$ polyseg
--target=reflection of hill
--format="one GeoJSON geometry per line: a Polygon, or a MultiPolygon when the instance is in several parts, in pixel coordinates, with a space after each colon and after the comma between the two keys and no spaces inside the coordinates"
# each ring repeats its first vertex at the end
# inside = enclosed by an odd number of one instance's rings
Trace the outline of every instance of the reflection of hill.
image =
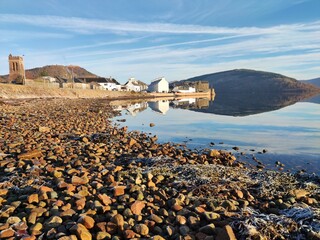
{"type": "Polygon", "coordinates": [[[259,94],[255,93],[246,93],[230,94],[226,93],[222,94],[217,94],[214,102],[210,102],[208,109],[192,109],[198,112],[212,113],[220,115],[239,116],[244,116],[256,114],[276,110],[291,105],[299,101],[303,100],[312,96],[312,94],[308,93],[290,93],[274,94],[269,92],[263,93],[260,92],[259,94]]]}
{"type": "Polygon", "coordinates": [[[319,95],[313,96],[310,98],[304,100],[304,102],[307,102],[320,104],[320,93],[319,95]]]}

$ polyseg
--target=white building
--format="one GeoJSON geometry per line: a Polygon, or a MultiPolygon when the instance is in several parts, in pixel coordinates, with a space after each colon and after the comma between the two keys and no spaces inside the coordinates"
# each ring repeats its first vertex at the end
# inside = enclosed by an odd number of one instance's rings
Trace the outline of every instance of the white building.
{"type": "Polygon", "coordinates": [[[90,86],[98,86],[105,90],[114,91],[120,91],[121,87],[121,84],[115,80],[116,79],[109,77],[111,78],[95,77],[91,77],[87,78],[78,78],[86,83],[90,83],[90,86]]]}
{"type": "Polygon", "coordinates": [[[123,85],[126,87],[127,91],[141,92],[142,91],[146,90],[148,87],[148,85],[139,80],[137,80],[134,78],[129,78],[129,80],[123,85]]]}
{"type": "Polygon", "coordinates": [[[105,81],[101,81],[97,83],[101,86],[106,90],[113,91],[120,91],[121,87],[121,84],[114,79],[112,78],[105,78],[105,81]]]}
{"type": "Polygon", "coordinates": [[[156,92],[165,93],[169,92],[169,84],[164,77],[160,77],[162,78],[159,78],[152,82],[151,83],[148,87],[148,91],[151,92],[156,92]]]}
{"type": "Polygon", "coordinates": [[[53,77],[49,76],[44,76],[40,78],[43,78],[41,79],[47,82],[52,83],[57,82],[57,79],[53,77]]]}
{"type": "Polygon", "coordinates": [[[194,87],[186,86],[177,86],[173,88],[172,92],[183,93],[192,93],[196,92],[196,89],[194,87]]]}

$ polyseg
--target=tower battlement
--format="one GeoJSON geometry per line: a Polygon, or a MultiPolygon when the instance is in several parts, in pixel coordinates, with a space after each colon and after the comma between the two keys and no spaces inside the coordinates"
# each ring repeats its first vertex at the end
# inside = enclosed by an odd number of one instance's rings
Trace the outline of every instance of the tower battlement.
{"type": "Polygon", "coordinates": [[[10,60],[17,61],[23,61],[23,58],[20,56],[12,56],[10,53],[9,58],[9,62],[10,60]]]}

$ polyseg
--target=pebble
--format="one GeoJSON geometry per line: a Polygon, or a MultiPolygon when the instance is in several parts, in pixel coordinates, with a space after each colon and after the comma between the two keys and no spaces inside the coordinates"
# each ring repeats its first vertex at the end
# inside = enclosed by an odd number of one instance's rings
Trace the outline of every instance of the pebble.
{"type": "Polygon", "coordinates": [[[145,208],[145,203],[143,201],[137,200],[131,205],[131,207],[130,208],[133,214],[138,215],[140,215],[142,210],[145,208]]]}
{"type": "Polygon", "coordinates": [[[134,226],[134,228],[135,232],[143,236],[145,236],[149,234],[149,228],[144,224],[138,224],[134,226]]]}
{"type": "Polygon", "coordinates": [[[77,224],[70,228],[70,231],[74,233],[75,233],[78,238],[78,239],[83,240],[90,240],[92,239],[92,235],[91,234],[85,226],[80,223],[77,224]]]}
{"type": "Polygon", "coordinates": [[[122,215],[121,214],[117,214],[112,218],[112,222],[121,230],[123,230],[124,223],[124,219],[122,215]]]}
{"type": "Polygon", "coordinates": [[[13,229],[9,228],[9,229],[2,230],[0,233],[0,239],[3,239],[13,237],[15,235],[15,231],[13,229]]]}
{"type": "Polygon", "coordinates": [[[237,239],[233,231],[233,230],[230,225],[225,225],[227,226],[223,226],[225,227],[219,231],[218,232],[217,236],[216,238],[220,240],[235,240],[237,239]]]}
{"type": "Polygon", "coordinates": [[[95,222],[93,218],[89,216],[85,215],[86,216],[81,216],[78,221],[78,223],[80,223],[86,227],[88,229],[90,229],[94,227],[95,222]]]}

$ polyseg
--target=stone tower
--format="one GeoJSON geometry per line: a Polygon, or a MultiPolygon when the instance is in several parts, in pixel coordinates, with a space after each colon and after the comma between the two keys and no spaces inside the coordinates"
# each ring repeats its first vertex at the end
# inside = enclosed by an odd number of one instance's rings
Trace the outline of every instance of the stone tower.
{"type": "Polygon", "coordinates": [[[25,84],[25,72],[24,67],[23,58],[19,56],[13,56],[10,54],[8,58],[9,62],[9,83],[24,84],[25,84]]]}

